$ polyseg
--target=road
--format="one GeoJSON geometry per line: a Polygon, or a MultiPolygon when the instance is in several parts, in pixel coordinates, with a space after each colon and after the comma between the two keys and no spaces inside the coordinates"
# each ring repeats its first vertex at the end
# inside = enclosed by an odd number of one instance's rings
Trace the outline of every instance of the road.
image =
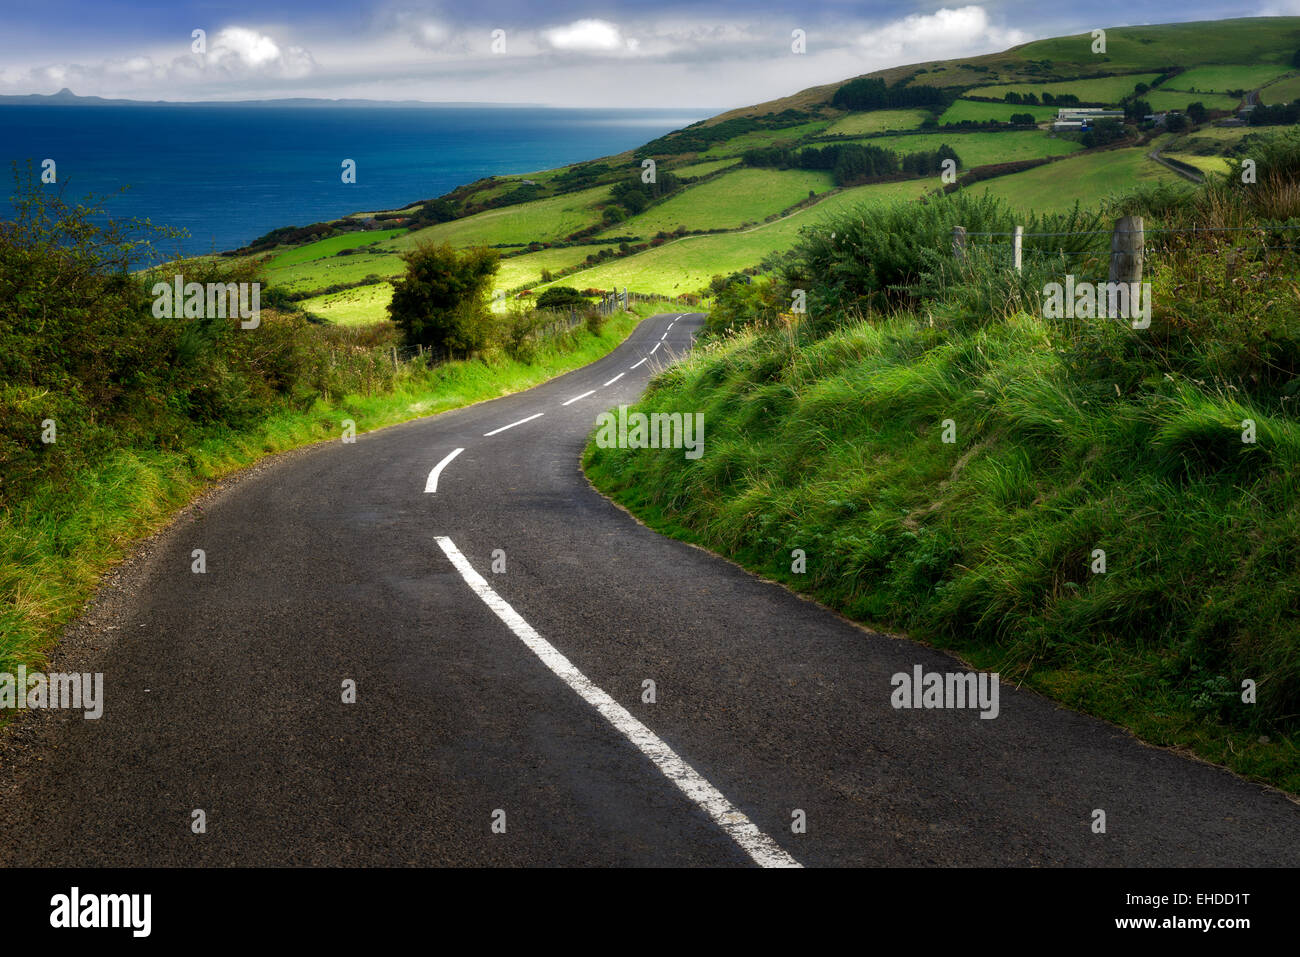
{"type": "Polygon", "coordinates": [[[890,677],[897,672],[965,670],[949,656],[899,638],[874,634],[706,552],[656,535],[588,487],[578,456],[599,412],[639,397],[652,373],[690,347],[699,315],[649,318],[607,358],[524,393],[278,457],[209,495],[153,540],[104,590],[51,665],[105,673],[105,714],[97,721],[62,712],[26,712],[4,736],[0,798],[0,861],[6,865],[923,865],[1295,865],[1300,863],[1300,809],[1288,799],[1217,769],[1139,743],[1122,731],[1005,685],[993,721],[972,710],[895,710],[890,677]],[[192,572],[193,549],[205,550],[206,574],[192,572]],[[1093,832],[1094,810],[1105,811],[1106,832],[1093,832]],[[355,681],[356,702],[344,703],[343,682],[355,681]],[[655,702],[643,701],[644,681],[654,681],[655,702]]]}

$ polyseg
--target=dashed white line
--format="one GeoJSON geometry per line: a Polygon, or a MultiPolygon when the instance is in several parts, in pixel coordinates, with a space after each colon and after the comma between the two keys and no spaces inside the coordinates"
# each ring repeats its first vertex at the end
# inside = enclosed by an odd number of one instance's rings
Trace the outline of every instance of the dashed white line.
{"type": "Polygon", "coordinates": [[[604,383],[602,387],[607,387],[622,378],[626,373],[619,373],[618,375],[604,383]]]}
{"type": "Polygon", "coordinates": [[[667,329],[661,338],[660,342],[661,341],[663,341],[667,336],[668,332],[667,329]]]}
{"type": "Polygon", "coordinates": [[[440,475],[444,468],[464,450],[463,448],[457,448],[443,459],[432,469],[427,478],[425,489],[425,493],[436,493],[438,481],[440,475]]]}
{"type": "Polygon", "coordinates": [[[572,398],[562,403],[562,406],[566,406],[572,403],[591,395],[597,391],[593,389],[572,398]]]}
{"type": "Polygon", "coordinates": [[[661,341],[654,346],[648,355],[653,355],[663,342],[661,341]]]}
{"type": "Polygon", "coordinates": [[[490,437],[506,430],[533,420],[543,415],[543,411],[535,414],[484,434],[484,437],[490,437]]]}
{"type": "Polygon", "coordinates": [[[540,660],[645,754],[669,780],[702,809],[754,862],[763,867],[801,867],[799,863],[754,824],[723,795],[650,730],[576,668],[565,656],[536,632],[509,604],[494,591],[448,537],[438,536],[436,541],[470,587],[484,602],[540,660]]]}
{"type": "Polygon", "coordinates": [[[648,357],[643,357],[643,358],[631,366],[630,369],[634,369],[642,364],[647,361],[648,357]]]}

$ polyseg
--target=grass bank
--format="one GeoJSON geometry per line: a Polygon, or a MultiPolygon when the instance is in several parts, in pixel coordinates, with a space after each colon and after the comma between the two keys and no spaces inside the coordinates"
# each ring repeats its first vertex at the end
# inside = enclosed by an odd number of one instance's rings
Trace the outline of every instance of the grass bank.
{"type": "Polygon", "coordinates": [[[693,462],[678,451],[587,448],[584,464],[593,483],[661,532],[711,548],[869,625],[908,633],[1078,709],[1127,726],[1152,744],[1185,747],[1249,777],[1300,793],[1294,713],[1265,715],[1240,699],[1242,680],[1255,679],[1263,697],[1297,685],[1300,593],[1300,425],[1188,381],[1160,380],[1121,398],[1069,377],[1043,319],[1023,315],[975,332],[944,335],[910,317],[852,325],[802,349],[779,333],[749,330],[715,343],[656,378],[639,411],[705,413],[705,455],[693,462]],[[1244,418],[1254,418],[1265,440],[1239,459],[1232,442],[1244,418]],[[792,550],[806,551],[806,573],[792,572],[792,550]],[[942,441],[945,419],[955,427],[955,442],[942,441]],[[1105,552],[1105,572],[1096,572],[1098,549],[1105,552]]]}

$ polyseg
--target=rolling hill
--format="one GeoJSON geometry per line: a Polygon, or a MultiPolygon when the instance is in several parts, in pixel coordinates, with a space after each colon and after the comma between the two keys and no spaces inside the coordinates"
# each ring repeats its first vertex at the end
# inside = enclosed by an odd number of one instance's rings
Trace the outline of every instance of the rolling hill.
{"type": "Polygon", "coordinates": [[[425,240],[496,246],[504,256],[497,286],[511,296],[535,293],[552,283],[673,295],[699,293],[713,275],[758,269],[793,243],[799,229],[847,203],[914,201],[935,190],[961,188],[994,193],[1029,211],[1095,205],[1142,182],[1176,182],[1179,175],[1149,156],[1154,147],[1196,169],[1218,171],[1252,128],[1237,117],[1253,90],[1269,105],[1300,97],[1300,70],[1291,65],[1300,47],[1300,18],[1254,18],[1107,29],[1105,53],[1094,53],[1091,33],[1036,41],[996,54],[899,66],[726,112],[621,154],[527,175],[490,177],[403,209],[360,214],[325,225],[314,241],[290,246],[256,244],[238,254],[262,259],[269,281],[321,317],[349,324],[383,321],[393,279],[403,272],[402,252],[425,240]],[[1058,108],[1075,105],[1127,109],[1130,125],[1111,143],[1077,130],[1053,131],[1058,108]],[[1200,123],[1179,131],[1143,119],[1149,112],[1187,114],[1189,106],[1200,123]],[[957,183],[945,181],[932,157],[940,149],[957,155],[957,183]],[[654,163],[654,182],[645,183],[647,162],[654,163]]]}

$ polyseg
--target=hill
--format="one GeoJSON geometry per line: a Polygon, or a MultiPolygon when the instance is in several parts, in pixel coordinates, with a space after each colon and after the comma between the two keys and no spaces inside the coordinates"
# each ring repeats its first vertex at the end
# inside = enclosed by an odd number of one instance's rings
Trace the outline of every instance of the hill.
{"type": "Polygon", "coordinates": [[[311,313],[357,323],[381,321],[403,251],[424,239],[495,246],[505,257],[499,279],[501,298],[528,297],[556,282],[583,287],[627,286],[642,292],[686,297],[701,294],[713,276],[741,270],[762,273],[792,246],[801,228],[813,227],[847,203],[889,202],[957,189],[993,192],[1028,208],[1092,207],[1140,183],[1195,179],[1196,170],[1221,170],[1253,128],[1239,117],[1255,92],[1263,104],[1286,104],[1300,95],[1300,72],[1292,64],[1300,47],[1300,17],[1242,19],[1106,29],[1104,52],[1095,52],[1092,34],[1045,39],[989,55],[897,66],[719,114],[621,154],[527,175],[489,177],[398,210],[365,212],[337,221],[278,231],[237,254],[262,261],[271,280],[311,313]],[[1125,110],[1125,124],[1114,129],[1053,129],[1058,110],[1071,105],[1125,110]],[[942,176],[940,153],[956,157],[955,184],[942,176]],[[654,182],[645,182],[647,162],[654,163],[654,182]]]}

